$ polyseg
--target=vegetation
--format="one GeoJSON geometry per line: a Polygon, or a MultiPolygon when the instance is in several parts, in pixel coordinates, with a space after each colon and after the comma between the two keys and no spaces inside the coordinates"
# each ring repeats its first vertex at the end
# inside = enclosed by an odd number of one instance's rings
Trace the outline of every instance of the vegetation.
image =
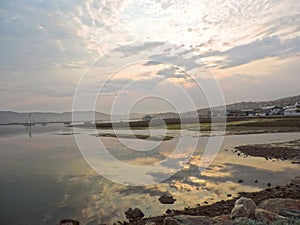
{"type": "Polygon", "coordinates": [[[300,219],[294,218],[289,218],[281,220],[280,220],[269,223],[261,222],[254,220],[250,220],[250,219],[239,222],[238,225],[300,225],[300,219]]]}

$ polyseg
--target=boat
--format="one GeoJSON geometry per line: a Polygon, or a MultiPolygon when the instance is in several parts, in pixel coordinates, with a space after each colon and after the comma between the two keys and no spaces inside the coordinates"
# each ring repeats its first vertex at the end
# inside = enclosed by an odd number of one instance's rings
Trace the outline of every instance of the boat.
{"type": "Polygon", "coordinates": [[[28,119],[26,123],[22,124],[25,126],[30,127],[35,125],[35,123],[33,121],[31,113],[29,113],[28,119]]]}

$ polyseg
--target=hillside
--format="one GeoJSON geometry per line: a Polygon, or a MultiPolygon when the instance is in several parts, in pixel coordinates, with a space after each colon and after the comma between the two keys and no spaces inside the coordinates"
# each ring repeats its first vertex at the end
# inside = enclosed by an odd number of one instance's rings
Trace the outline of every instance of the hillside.
{"type": "MultiPolygon", "coordinates": [[[[34,122],[64,122],[71,121],[72,119],[72,113],[70,112],[56,113],[49,112],[51,113],[33,112],[32,115],[34,122]]],[[[0,124],[17,123],[25,123],[28,119],[28,113],[21,113],[9,111],[0,111],[0,124]]],[[[77,115],[81,118],[79,119],[83,121],[87,121],[91,120],[92,116],[93,116],[94,112],[77,112],[78,114],[77,115]]],[[[98,120],[110,120],[110,115],[103,113],[96,112],[95,116],[97,121],[98,120]]]]}
{"type": "MultiPolygon", "coordinates": [[[[247,102],[243,102],[230,104],[226,105],[226,109],[229,110],[235,110],[233,109],[241,110],[252,109],[256,109],[267,106],[272,106],[276,105],[283,106],[289,106],[293,105],[297,102],[300,102],[300,95],[296,96],[295,96],[278,99],[269,101],[265,101],[247,102]]],[[[200,109],[199,108],[198,113],[205,113],[210,110],[208,109],[210,108],[206,108],[202,109],[200,109]]]]}

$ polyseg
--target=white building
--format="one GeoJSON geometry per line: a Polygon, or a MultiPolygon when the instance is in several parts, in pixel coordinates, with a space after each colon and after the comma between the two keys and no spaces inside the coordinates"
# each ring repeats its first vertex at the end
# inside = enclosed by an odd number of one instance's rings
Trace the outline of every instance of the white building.
{"type": "Polygon", "coordinates": [[[300,108],[288,108],[290,109],[286,109],[284,112],[284,115],[287,116],[300,116],[300,108]]]}
{"type": "Polygon", "coordinates": [[[264,115],[269,116],[278,115],[282,115],[283,113],[283,107],[277,106],[271,106],[267,107],[263,107],[262,110],[264,115]]]}
{"type": "Polygon", "coordinates": [[[284,115],[287,116],[300,116],[300,102],[296,102],[294,107],[290,107],[286,109],[285,108],[284,115]]]}

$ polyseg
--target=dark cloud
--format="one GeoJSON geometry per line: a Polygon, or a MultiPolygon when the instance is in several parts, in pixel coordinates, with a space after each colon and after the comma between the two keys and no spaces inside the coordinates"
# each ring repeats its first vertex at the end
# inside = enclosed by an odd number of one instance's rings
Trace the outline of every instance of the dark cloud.
{"type": "Polygon", "coordinates": [[[147,42],[142,44],[128,45],[121,46],[119,47],[114,49],[113,52],[119,52],[123,54],[125,56],[129,56],[141,53],[146,51],[153,50],[153,49],[163,45],[166,44],[163,42],[147,42]]]}
{"type": "Polygon", "coordinates": [[[183,71],[180,70],[176,68],[168,68],[158,71],[157,75],[159,75],[163,76],[167,78],[173,78],[171,77],[178,78],[187,78],[187,74],[183,71]]]}
{"type": "Polygon", "coordinates": [[[162,54],[156,54],[158,55],[154,55],[150,56],[150,60],[153,61],[164,62],[162,63],[170,64],[175,66],[184,67],[186,71],[187,71],[198,68],[202,65],[196,61],[201,60],[201,57],[199,56],[194,56],[189,58],[183,57],[180,54],[171,56],[170,55],[162,54]]]}
{"type": "Polygon", "coordinates": [[[254,41],[248,44],[237,46],[223,52],[217,51],[212,52],[205,55],[206,57],[211,56],[224,56],[227,58],[223,61],[219,61],[222,69],[233,67],[249,63],[253,61],[259,60],[270,57],[276,57],[283,58],[288,57],[300,52],[300,38],[298,37],[286,40],[282,40],[276,36],[271,37],[267,37],[263,39],[254,41]]]}

